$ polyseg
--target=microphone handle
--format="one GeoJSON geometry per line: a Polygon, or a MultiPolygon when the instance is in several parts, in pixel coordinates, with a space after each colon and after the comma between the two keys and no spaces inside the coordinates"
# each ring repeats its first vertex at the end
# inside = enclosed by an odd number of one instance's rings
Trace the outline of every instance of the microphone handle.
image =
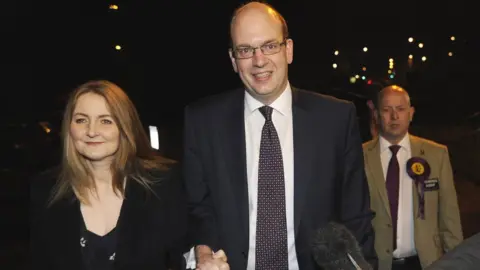
{"type": "Polygon", "coordinates": [[[356,270],[362,270],[360,267],[349,253],[347,253],[347,255],[350,260],[354,266],[355,266],[356,270]]]}

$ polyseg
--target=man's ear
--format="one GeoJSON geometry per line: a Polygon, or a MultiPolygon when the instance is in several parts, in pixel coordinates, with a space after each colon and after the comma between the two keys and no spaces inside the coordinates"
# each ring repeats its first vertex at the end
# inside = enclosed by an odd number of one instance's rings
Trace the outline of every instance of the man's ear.
{"type": "Polygon", "coordinates": [[[236,73],[238,73],[238,68],[236,63],[236,59],[234,58],[232,49],[229,49],[229,55],[232,65],[233,68],[236,73]]]}
{"type": "Polygon", "coordinates": [[[377,122],[378,123],[380,119],[379,118],[379,113],[377,109],[373,109],[373,115],[375,119],[377,122]]]}

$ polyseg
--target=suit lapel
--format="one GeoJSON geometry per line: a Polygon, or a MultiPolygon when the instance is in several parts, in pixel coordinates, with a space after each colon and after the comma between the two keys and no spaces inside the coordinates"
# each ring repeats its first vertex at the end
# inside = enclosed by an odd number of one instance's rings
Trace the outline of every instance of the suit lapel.
{"type": "Polygon", "coordinates": [[[51,231],[53,243],[51,246],[55,251],[56,257],[61,261],[61,265],[67,269],[78,270],[83,269],[83,261],[81,253],[80,238],[81,226],[82,222],[80,208],[78,200],[73,200],[73,196],[60,201],[50,208],[52,218],[51,231]]]}
{"type": "Polygon", "coordinates": [[[371,146],[367,149],[366,156],[367,165],[369,170],[373,177],[372,181],[378,192],[386,210],[391,219],[391,215],[388,197],[386,189],[385,177],[383,171],[380,154],[380,144],[378,138],[372,142],[371,146]]]}
{"type": "Polygon", "coordinates": [[[294,159],[294,225],[295,233],[298,234],[298,229],[306,198],[308,184],[312,177],[313,163],[314,149],[318,149],[312,145],[318,144],[318,141],[323,142],[322,138],[314,138],[310,128],[312,122],[318,122],[318,119],[314,120],[310,119],[310,115],[306,103],[302,99],[301,93],[292,87],[292,103],[293,131],[294,159]]]}
{"type": "Polygon", "coordinates": [[[225,162],[227,171],[223,172],[228,176],[227,179],[230,179],[232,187],[232,194],[234,194],[241,224],[241,231],[244,235],[243,239],[248,239],[249,232],[248,193],[246,166],[246,148],[245,135],[244,112],[244,90],[242,89],[234,93],[228,111],[222,118],[223,123],[220,124],[219,127],[226,127],[220,130],[220,137],[224,140],[220,140],[216,143],[223,144],[218,148],[224,151],[220,156],[227,157],[219,162],[225,162]]]}

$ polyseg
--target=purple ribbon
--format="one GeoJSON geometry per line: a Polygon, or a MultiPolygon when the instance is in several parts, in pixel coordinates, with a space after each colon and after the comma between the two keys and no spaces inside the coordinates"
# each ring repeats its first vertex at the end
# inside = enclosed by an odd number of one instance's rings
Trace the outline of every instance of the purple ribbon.
{"type": "Polygon", "coordinates": [[[424,181],[429,178],[430,172],[430,167],[428,163],[425,159],[418,157],[413,157],[407,161],[407,172],[410,177],[414,180],[417,186],[419,201],[419,211],[418,215],[421,219],[425,219],[425,209],[424,186],[424,181]],[[415,173],[412,168],[412,165],[416,163],[420,163],[423,167],[423,173],[419,174],[415,173]]]}
{"type": "Polygon", "coordinates": [[[425,219],[425,205],[424,192],[424,188],[423,181],[419,181],[417,184],[418,186],[419,204],[419,211],[418,215],[421,219],[425,219]]]}

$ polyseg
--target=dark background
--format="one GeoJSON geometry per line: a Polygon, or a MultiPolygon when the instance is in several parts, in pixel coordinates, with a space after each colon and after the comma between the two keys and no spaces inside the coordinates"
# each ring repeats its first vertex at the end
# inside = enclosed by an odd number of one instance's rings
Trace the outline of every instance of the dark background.
{"type": "MultiPolygon", "coordinates": [[[[181,156],[182,111],[185,105],[199,98],[240,86],[240,81],[232,69],[228,55],[230,14],[243,2],[230,0],[148,1],[105,1],[101,0],[65,1],[7,1],[0,3],[0,112],[3,117],[1,124],[0,163],[1,225],[5,227],[0,253],[0,265],[10,263],[10,269],[21,269],[28,245],[28,226],[26,220],[28,196],[26,179],[57,163],[59,150],[58,130],[66,96],[78,85],[92,79],[110,79],[124,88],[137,106],[145,126],[154,125],[160,129],[160,153],[178,160],[181,156]],[[113,3],[119,6],[118,10],[108,9],[113,3]],[[115,50],[114,45],[122,45],[121,51],[115,50]]],[[[478,173],[480,144],[478,132],[480,127],[478,83],[480,42],[475,12],[470,1],[329,1],[268,1],[282,13],[288,22],[291,37],[294,41],[294,61],[290,68],[290,82],[294,86],[351,100],[356,104],[364,140],[369,140],[367,99],[372,87],[368,82],[386,81],[401,84],[409,91],[417,111],[412,128],[415,133],[448,145],[452,156],[466,236],[478,231],[480,209],[470,205],[479,205],[472,190],[480,190],[475,184],[480,182],[478,173]],[[388,58],[394,58],[396,76],[388,81],[388,58]],[[350,84],[349,78],[358,74],[367,78],[350,84]],[[409,53],[414,55],[413,66],[408,68],[407,61],[409,53]],[[409,43],[407,37],[414,37],[415,43],[409,43]],[[419,60],[421,56],[427,56],[426,63],[419,60]],[[418,48],[418,42],[424,42],[424,48],[418,48]],[[341,51],[337,57],[332,53],[336,50],[341,51]],[[333,63],[339,64],[337,69],[332,68],[333,63]],[[361,51],[366,45],[368,52],[361,51]],[[360,69],[367,66],[366,73],[360,69]]]]}

